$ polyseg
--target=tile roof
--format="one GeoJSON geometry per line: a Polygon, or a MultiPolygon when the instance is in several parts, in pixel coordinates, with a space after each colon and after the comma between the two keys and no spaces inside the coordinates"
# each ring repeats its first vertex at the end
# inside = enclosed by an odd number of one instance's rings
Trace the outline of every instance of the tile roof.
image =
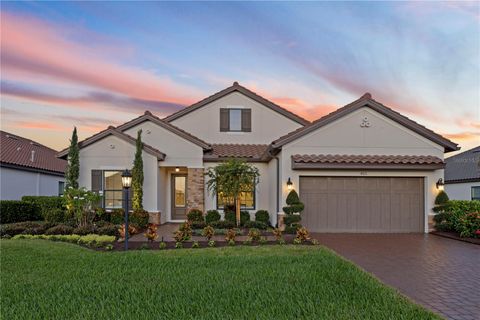
{"type": "Polygon", "coordinates": [[[28,168],[37,170],[63,174],[67,165],[67,161],[57,158],[56,155],[57,151],[34,141],[4,131],[0,131],[0,163],[3,165],[28,168]]]}
{"type": "Polygon", "coordinates": [[[240,158],[248,160],[266,161],[270,160],[266,152],[269,146],[265,144],[211,144],[212,150],[204,154],[204,160],[219,160],[231,158],[240,158]]]}
{"type": "Polygon", "coordinates": [[[293,131],[283,136],[272,142],[273,148],[278,148],[336,120],[363,107],[368,107],[380,113],[398,123],[426,138],[444,147],[446,152],[455,151],[459,149],[458,145],[418,123],[382,104],[373,99],[370,93],[366,93],[358,99],[322,117],[303,127],[293,131]]]}
{"type": "Polygon", "coordinates": [[[352,165],[359,168],[364,165],[373,166],[377,165],[382,166],[400,166],[409,165],[422,166],[443,167],[444,163],[442,159],[434,156],[395,155],[350,155],[328,154],[296,154],[292,156],[292,160],[293,166],[297,165],[297,168],[307,167],[313,165],[325,165],[324,167],[343,165],[347,166],[352,165]],[[305,163],[305,167],[301,165],[305,163]]]}
{"type": "Polygon", "coordinates": [[[234,82],[233,85],[218,92],[202,100],[176,112],[164,118],[164,120],[169,122],[177,119],[216,100],[217,100],[231,93],[236,91],[241,93],[253,100],[265,106],[302,125],[306,125],[310,123],[309,121],[286,109],[261,96],[250,90],[245,87],[241,86],[238,82],[234,82]]]}
{"type": "Polygon", "coordinates": [[[444,175],[445,179],[445,183],[466,182],[471,182],[480,181],[480,146],[474,148],[445,159],[445,171],[444,175]]]}

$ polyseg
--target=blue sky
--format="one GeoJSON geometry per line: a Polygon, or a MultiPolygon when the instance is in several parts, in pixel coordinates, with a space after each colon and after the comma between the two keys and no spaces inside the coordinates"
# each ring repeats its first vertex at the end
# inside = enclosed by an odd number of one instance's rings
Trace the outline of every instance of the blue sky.
{"type": "Polygon", "coordinates": [[[369,91],[374,98],[460,144],[465,149],[480,144],[480,10],[477,2],[236,2],[175,3],[171,2],[3,2],[2,6],[1,95],[2,129],[28,137],[58,149],[66,147],[72,126],[79,126],[80,137],[89,136],[111,124],[116,125],[137,116],[147,109],[160,116],[164,116],[229,86],[234,80],[311,121],[354,100],[369,91]]]}

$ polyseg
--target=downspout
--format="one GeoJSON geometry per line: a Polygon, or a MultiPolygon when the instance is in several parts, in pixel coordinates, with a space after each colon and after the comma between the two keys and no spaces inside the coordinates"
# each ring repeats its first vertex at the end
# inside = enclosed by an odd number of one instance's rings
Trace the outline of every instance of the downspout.
{"type": "Polygon", "coordinates": [[[277,215],[279,211],[279,207],[280,193],[279,191],[280,187],[280,181],[279,177],[280,173],[280,165],[278,156],[270,149],[268,152],[272,158],[274,158],[276,161],[276,213],[277,215]]]}

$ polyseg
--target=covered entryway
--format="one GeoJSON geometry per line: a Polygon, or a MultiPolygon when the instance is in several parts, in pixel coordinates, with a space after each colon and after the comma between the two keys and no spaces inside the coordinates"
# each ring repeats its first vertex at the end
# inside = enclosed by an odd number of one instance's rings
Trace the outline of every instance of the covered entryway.
{"type": "Polygon", "coordinates": [[[300,197],[306,208],[302,214],[302,224],[313,232],[385,233],[403,233],[424,232],[424,183],[423,178],[417,177],[300,177],[300,197]]]}

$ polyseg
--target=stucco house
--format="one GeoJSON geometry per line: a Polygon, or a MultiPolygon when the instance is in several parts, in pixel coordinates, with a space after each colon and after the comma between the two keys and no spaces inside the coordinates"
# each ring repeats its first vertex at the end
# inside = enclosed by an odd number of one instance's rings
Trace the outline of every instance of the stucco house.
{"type": "Polygon", "coordinates": [[[55,196],[63,193],[64,185],[64,174],[67,162],[56,157],[57,151],[32,140],[9,133],[4,131],[0,131],[0,200],[18,200],[27,195],[40,196],[55,196]]]}
{"type": "Polygon", "coordinates": [[[445,190],[450,198],[456,200],[480,200],[480,146],[474,148],[445,159],[445,190]]]}
{"type": "MultiPolygon", "coordinates": [[[[120,176],[123,169],[132,167],[137,131],[142,128],[144,172],[144,207],[152,216],[159,215],[162,223],[183,221],[188,208],[215,209],[223,210],[222,198],[207,193],[204,174],[205,169],[229,158],[239,158],[250,162],[259,169],[261,176],[258,186],[242,195],[242,209],[253,213],[260,209],[268,209],[273,224],[277,223],[277,214],[281,211],[288,193],[287,181],[291,182],[305,204],[305,210],[302,214],[302,224],[312,231],[323,232],[428,232],[428,216],[433,214],[432,209],[437,191],[436,182],[443,177],[444,153],[459,149],[456,144],[374,100],[368,93],[351,103],[313,122],[308,121],[258,95],[235,82],[232,86],[162,119],[148,112],[118,127],[110,127],[80,143],[80,185],[90,189],[103,192],[106,209],[121,207],[122,199],[120,176]]],[[[69,150],[63,150],[58,156],[65,158],[69,150]]]]}

